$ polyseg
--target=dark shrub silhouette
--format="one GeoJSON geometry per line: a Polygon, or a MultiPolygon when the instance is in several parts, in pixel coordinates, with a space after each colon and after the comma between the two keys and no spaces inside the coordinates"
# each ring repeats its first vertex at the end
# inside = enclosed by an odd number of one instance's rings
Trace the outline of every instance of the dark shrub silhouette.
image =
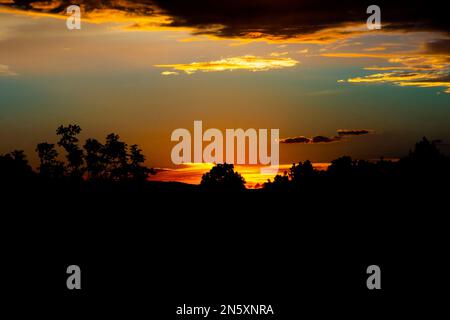
{"type": "Polygon", "coordinates": [[[234,165],[225,163],[215,165],[210,171],[202,176],[201,184],[200,184],[203,189],[209,190],[232,191],[241,191],[245,189],[245,181],[243,177],[238,173],[234,171],[234,165]]]}

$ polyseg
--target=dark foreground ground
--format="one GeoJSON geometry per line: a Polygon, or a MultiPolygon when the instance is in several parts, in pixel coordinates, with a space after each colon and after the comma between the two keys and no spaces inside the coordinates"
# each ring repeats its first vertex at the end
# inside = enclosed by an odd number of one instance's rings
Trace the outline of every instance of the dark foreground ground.
{"type": "MultiPolygon", "coordinates": [[[[190,187],[161,185],[152,187],[146,192],[76,192],[60,189],[3,193],[1,242],[2,246],[2,309],[12,311],[20,319],[24,313],[62,319],[74,316],[78,318],[167,319],[201,319],[203,316],[182,317],[176,316],[176,307],[185,304],[220,308],[221,304],[271,304],[275,310],[276,316],[254,316],[250,319],[289,319],[342,317],[359,319],[401,316],[423,312],[431,320],[431,314],[448,305],[448,221],[447,189],[440,186],[425,186],[421,189],[399,190],[393,188],[366,190],[358,189],[310,194],[253,192],[216,194],[202,192],[190,187]],[[73,264],[79,265],[82,271],[82,290],[71,291],[66,288],[66,267],[73,264]],[[366,268],[373,263],[381,268],[381,290],[368,290],[366,286],[366,268]]],[[[248,316],[231,316],[209,315],[221,319],[248,319],[248,316]]]]}

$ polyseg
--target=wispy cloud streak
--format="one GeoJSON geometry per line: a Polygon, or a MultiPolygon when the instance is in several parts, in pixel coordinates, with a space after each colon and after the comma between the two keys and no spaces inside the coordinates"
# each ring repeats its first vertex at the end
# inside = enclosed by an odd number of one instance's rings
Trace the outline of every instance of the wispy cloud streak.
{"type": "MultiPolygon", "coordinates": [[[[240,70],[246,70],[255,72],[258,71],[265,71],[284,68],[293,67],[299,63],[298,61],[290,58],[272,57],[267,58],[249,55],[244,56],[232,57],[213,61],[195,62],[184,64],[170,64],[154,65],[157,67],[166,68],[170,68],[174,70],[185,72],[187,74],[192,74],[198,71],[203,72],[212,72],[240,70]]],[[[169,75],[171,74],[164,70],[163,75],[169,75]]]]}

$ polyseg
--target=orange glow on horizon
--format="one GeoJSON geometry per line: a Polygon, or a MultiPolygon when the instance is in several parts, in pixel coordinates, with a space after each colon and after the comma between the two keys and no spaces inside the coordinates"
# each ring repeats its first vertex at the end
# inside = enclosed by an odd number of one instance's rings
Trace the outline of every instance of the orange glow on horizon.
{"type": "MultiPolygon", "coordinates": [[[[215,165],[210,163],[187,163],[174,168],[160,168],[156,169],[158,173],[150,178],[151,181],[172,182],[179,182],[196,185],[201,183],[202,175],[210,170],[215,165]]],[[[273,180],[276,174],[261,174],[260,172],[261,166],[257,165],[236,165],[234,170],[242,175],[246,182],[246,187],[250,189],[262,188],[263,184],[269,180],[273,180]]],[[[291,168],[292,164],[281,164],[279,167],[278,174],[282,175],[291,168]]],[[[326,170],[330,163],[314,163],[313,165],[316,170],[326,170]]]]}

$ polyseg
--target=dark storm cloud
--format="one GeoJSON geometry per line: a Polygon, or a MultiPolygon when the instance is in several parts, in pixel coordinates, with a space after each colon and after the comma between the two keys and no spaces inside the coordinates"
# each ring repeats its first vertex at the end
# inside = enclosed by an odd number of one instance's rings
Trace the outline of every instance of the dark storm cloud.
{"type": "MultiPolygon", "coordinates": [[[[219,36],[236,37],[241,37],[254,32],[259,32],[269,35],[289,38],[298,35],[305,34],[332,27],[336,27],[349,22],[364,23],[368,16],[366,9],[374,1],[324,0],[320,1],[316,0],[268,0],[256,1],[234,0],[220,0],[210,1],[206,0],[188,1],[182,0],[176,1],[154,0],[157,5],[174,18],[174,25],[197,27],[200,32],[212,32],[219,36]],[[214,31],[201,30],[210,26],[220,24],[224,28],[214,31]]],[[[406,31],[431,30],[438,30],[449,32],[450,28],[445,10],[439,10],[439,2],[435,1],[424,2],[400,0],[401,1],[377,1],[377,5],[381,8],[382,22],[391,29],[402,29],[406,31]]]]}
{"type": "Polygon", "coordinates": [[[143,16],[147,15],[150,16],[156,13],[154,1],[138,0],[135,1],[131,0],[80,0],[76,1],[68,0],[51,0],[47,1],[37,0],[12,0],[12,3],[3,4],[13,8],[31,11],[60,14],[64,13],[67,7],[71,5],[77,5],[81,6],[84,12],[91,12],[95,10],[112,9],[143,16]]]}
{"type": "Polygon", "coordinates": [[[450,52],[450,39],[436,39],[425,44],[425,52],[431,54],[449,54],[450,52]]]}
{"type": "MultiPolygon", "coordinates": [[[[133,15],[146,16],[163,13],[171,17],[170,25],[174,27],[189,27],[194,29],[194,33],[201,34],[209,34],[221,37],[234,38],[261,38],[284,39],[300,37],[332,28],[339,28],[349,23],[355,23],[364,24],[369,15],[365,11],[372,1],[326,0],[261,0],[257,1],[243,0],[197,0],[193,1],[181,0],[108,0],[104,1],[96,0],[80,0],[75,2],[66,0],[38,1],[15,0],[12,4],[5,5],[25,10],[54,13],[63,13],[66,7],[75,3],[81,5],[84,12],[90,12],[97,9],[113,9],[122,11],[133,15]]],[[[382,29],[389,30],[419,31],[428,30],[434,30],[449,33],[450,27],[446,13],[437,1],[400,1],[377,1],[377,5],[381,8],[382,29]]],[[[319,35],[310,41],[324,42],[349,35],[356,31],[340,29],[332,33],[319,35]]]]}

